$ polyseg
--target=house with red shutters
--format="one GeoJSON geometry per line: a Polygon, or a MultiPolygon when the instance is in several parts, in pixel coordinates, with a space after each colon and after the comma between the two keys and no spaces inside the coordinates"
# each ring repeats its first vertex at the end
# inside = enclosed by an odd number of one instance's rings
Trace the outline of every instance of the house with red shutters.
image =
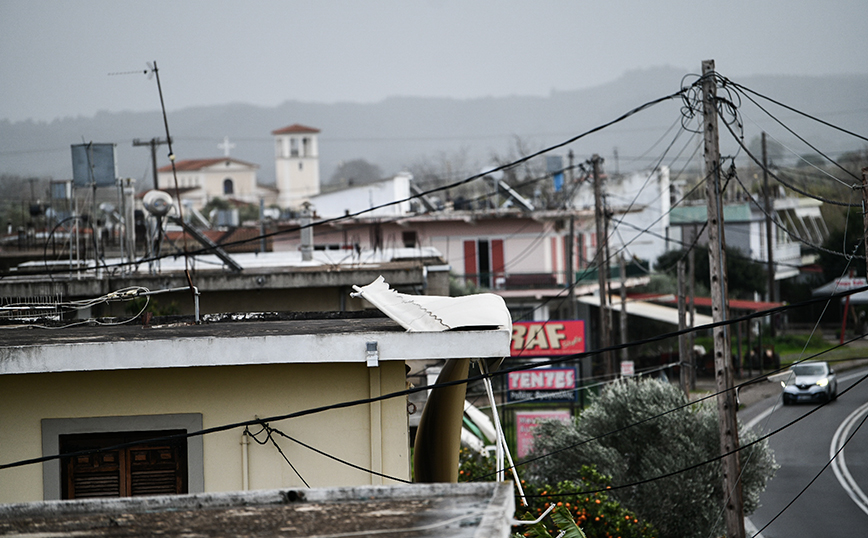
{"type": "MultiPolygon", "coordinates": [[[[592,211],[537,210],[531,213],[512,208],[478,210],[453,210],[418,214],[366,215],[323,223],[314,229],[314,249],[334,252],[337,259],[342,252],[379,250],[385,253],[418,250],[432,247],[438,251],[453,277],[452,285],[468,290],[483,289],[491,290],[505,299],[514,319],[562,319],[568,312],[566,286],[574,280],[568,276],[567,252],[569,247],[569,219],[574,218],[574,255],[575,271],[579,272],[591,265],[596,247],[592,211]]],[[[291,249],[300,242],[299,235],[289,232],[274,239],[278,249],[291,249]]],[[[595,277],[589,277],[580,292],[591,293],[596,287],[595,277]]],[[[314,221],[330,217],[317,212],[314,221]]],[[[291,229],[295,223],[290,222],[285,225],[291,229]]],[[[313,210],[318,210],[313,198],[313,210]]]]}

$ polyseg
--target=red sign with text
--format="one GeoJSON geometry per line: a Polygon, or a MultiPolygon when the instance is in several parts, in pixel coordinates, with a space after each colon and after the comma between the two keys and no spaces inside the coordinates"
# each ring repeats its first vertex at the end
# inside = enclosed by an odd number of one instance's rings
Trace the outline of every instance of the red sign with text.
{"type": "Polygon", "coordinates": [[[574,320],[570,321],[522,322],[514,322],[512,332],[511,357],[548,356],[557,356],[581,353],[585,352],[585,333],[583,320],[574,320]]]}
{"type": "Polygon", "coordinates": [[[516,411],[516,424],[517,458],[524,458],[532,451],[534,438],[533,431],[540,420],[559,420],[565,423],[571,421],[571,415],[569,410],[554,410],[550,411],[516,411]]]}

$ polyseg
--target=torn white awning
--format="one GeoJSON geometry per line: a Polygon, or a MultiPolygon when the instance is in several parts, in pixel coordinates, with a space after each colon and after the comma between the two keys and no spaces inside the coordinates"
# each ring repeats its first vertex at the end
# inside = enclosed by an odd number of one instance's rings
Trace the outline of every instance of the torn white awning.
{"type": "Polygon", "coordinates": [[[463,328],[483,327],[512,330],[512,322],[510,314],[502,297],[489,293],[455,297],[410,295],[399,293],[389,287],[381,275],[372,283],[363,287],[353,286],[356,292],[351,295],[364,298],[408,331],[432,332],[463,328]]]}

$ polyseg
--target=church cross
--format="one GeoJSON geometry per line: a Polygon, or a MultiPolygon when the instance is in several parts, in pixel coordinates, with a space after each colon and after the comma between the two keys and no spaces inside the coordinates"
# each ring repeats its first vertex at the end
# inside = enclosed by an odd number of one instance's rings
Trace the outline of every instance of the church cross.
{"type": "Polygon", "coordinates": [[[225,158],[230,156],[230,150],[236,146],[236,144],[230,142],[228,136],[225,136],[222,143],[218,144],[218,148],[223,149],[225,158]]]}

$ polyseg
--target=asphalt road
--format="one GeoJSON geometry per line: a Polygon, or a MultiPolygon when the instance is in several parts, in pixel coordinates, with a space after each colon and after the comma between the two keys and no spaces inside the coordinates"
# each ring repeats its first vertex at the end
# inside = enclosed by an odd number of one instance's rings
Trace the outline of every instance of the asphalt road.
{"type": "Polygon", "coordinates": [[[769,441],[780,468],[761,497],[761,506],[749,519],[747,536],[755,536],[758,529],[762,538],[819,537],[845,537],[868,536],[868,415],[868,379],[858,382],[868,374],[868,368],[839,372],[839,400],[821,407],[815,404],[782,406],[778,397],[769,397],[740,412],[740,419],[759,433],[773,431],[800,417],[804,418],[771,437],[769,441]],[[833,461],[832,457],[846,441],[845,447],[833,461]]]}

